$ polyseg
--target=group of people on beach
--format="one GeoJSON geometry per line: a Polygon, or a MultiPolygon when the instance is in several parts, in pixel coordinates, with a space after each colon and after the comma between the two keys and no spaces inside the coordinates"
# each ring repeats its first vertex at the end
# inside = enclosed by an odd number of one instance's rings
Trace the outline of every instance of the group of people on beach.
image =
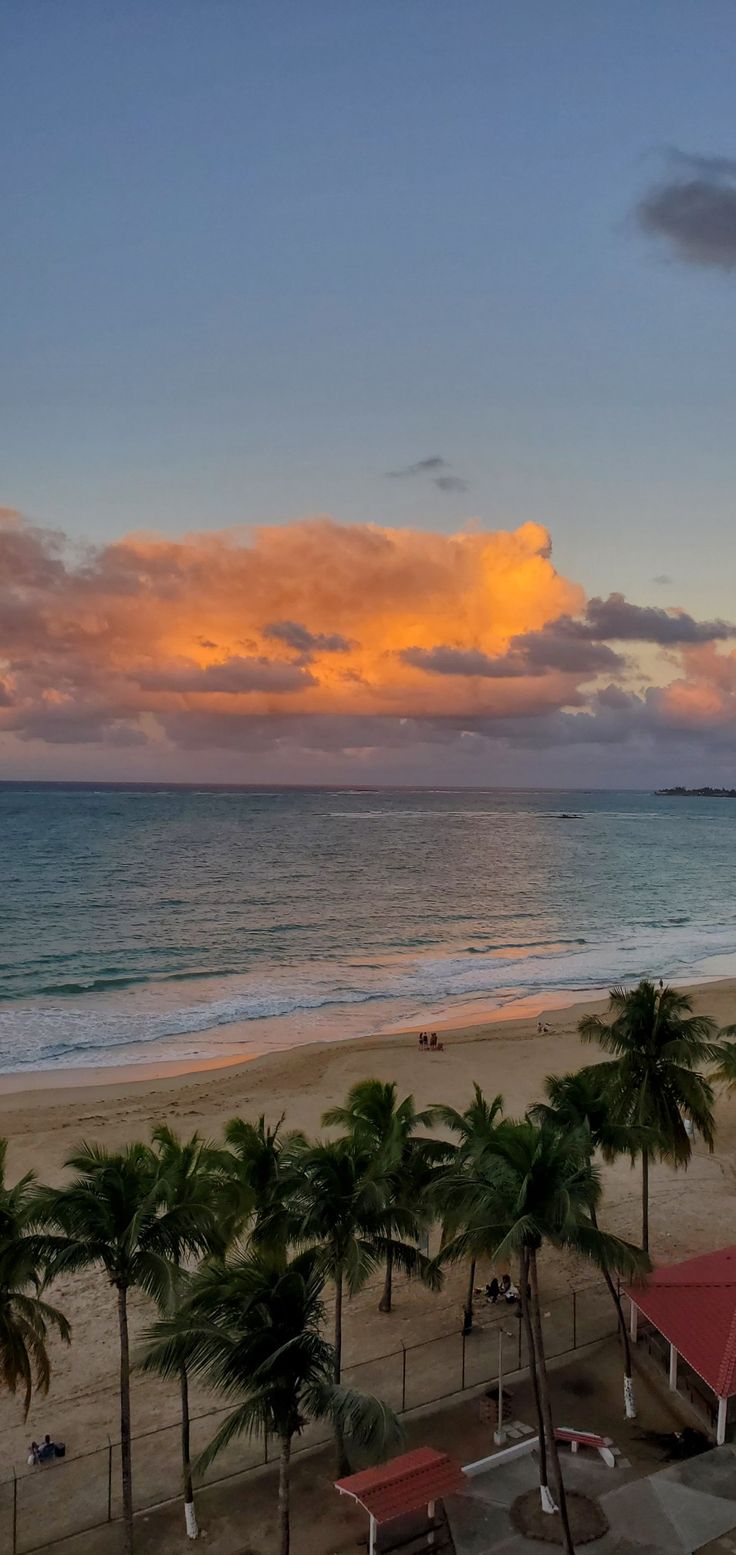
{"type": "Polygon", "coordinates": [[[495,1305],[499,1300],[504,1301],[509,1305],[513,1305],[519,1301],[519,1290],[512,1281],[509,1273],[504,1273],[501,1277],[500,1281],[494,1276],[490,1282],[481,1290],[489,1304],[495,1305]]]}
{"type": "Polygon", "coordinates": [[[420,1050],[444,1051],[444,1043],[438,1042],[437,1032],[420,1031],[419,1036],[419,1046],[420,1050]]]}

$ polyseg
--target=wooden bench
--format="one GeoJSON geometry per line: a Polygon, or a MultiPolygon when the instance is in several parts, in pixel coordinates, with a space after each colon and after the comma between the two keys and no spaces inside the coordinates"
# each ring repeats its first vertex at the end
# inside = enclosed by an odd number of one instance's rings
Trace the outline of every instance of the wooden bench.
{"type": "Polygon", "coordinates": [[[612,1440],[608,1437],[603,1437],[595,1433],[574,1430],[570,1428],[559,1427],[554,1430],[557,1442],[570,1444],[571,1453],[576,1453],[580,1446],[587,1447],[597,1452],[605,1464],[611,1468],[615,1468],[615,1458],[612,1448],[612,1440]]]}

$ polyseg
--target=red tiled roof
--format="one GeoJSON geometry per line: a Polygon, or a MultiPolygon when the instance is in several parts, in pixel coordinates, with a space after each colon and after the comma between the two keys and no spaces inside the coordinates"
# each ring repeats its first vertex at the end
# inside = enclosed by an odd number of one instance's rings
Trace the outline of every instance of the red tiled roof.
{"type": "Polygon", "coordinates": [[[736,1394],[736,1245],[693,1258],[672,1266],[656,1268],[644,1284],[630,1287],[626,1292],[636,1305],[719,1397],[729,1397],[736,1394]]]}
{"type": "Polygon", "coordinates": [[[380,1524],[414,1511],[462,1488],[465,1482],[461,1467],[446,1454],[424,1447],[401,1455],[375,1468],[366,1469],[336,1482],[335,1488],[352,1496],[380,1524]]]}

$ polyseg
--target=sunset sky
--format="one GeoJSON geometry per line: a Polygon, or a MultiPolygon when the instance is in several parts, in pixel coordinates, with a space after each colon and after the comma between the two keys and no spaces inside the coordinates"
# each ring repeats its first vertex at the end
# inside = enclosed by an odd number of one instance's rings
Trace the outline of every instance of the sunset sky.
{"type": "Polygon", "coordinates": [[[657,782],[735,782],[736,146],[733,101],[736,13],[731,0],[623,0],[610,8],[566,0],[172,0],[23,1],[0,18],[4,208],[0,326],[0,777],[276,782],[646,785],[657,782]]]}

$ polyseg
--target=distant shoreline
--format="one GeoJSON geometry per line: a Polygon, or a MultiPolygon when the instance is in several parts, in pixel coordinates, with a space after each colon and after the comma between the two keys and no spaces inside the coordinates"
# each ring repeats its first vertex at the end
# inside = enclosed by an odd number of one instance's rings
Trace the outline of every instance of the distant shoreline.
{"type": "Polygon", "coordinates": [[[655,797],[680,797],[687,798],[694,797],[717,798],[736,798],[736,788],[716,788],[712,787],[688,788],[676,786],[669,788],[663,788],[655,790],[655,797]]]}

